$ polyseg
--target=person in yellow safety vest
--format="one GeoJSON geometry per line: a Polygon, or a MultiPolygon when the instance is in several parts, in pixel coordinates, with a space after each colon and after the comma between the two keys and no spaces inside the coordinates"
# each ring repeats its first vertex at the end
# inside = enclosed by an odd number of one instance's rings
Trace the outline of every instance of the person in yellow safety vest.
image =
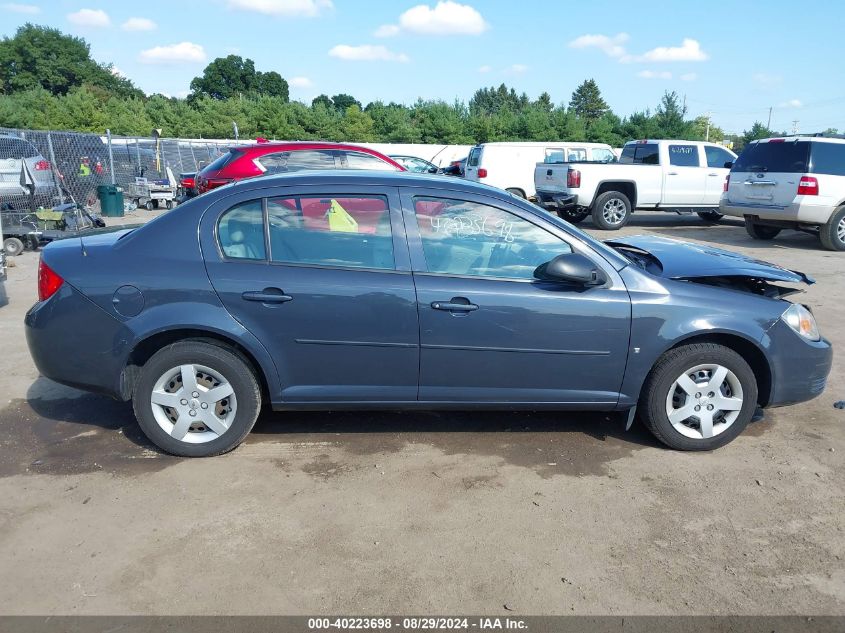
{"type": "Polygon", "coordinates": [[[88,157],[82,157],[79,168],[79,177],[86,177],[91,175],[91,169],[89,163],[88,157]]]}

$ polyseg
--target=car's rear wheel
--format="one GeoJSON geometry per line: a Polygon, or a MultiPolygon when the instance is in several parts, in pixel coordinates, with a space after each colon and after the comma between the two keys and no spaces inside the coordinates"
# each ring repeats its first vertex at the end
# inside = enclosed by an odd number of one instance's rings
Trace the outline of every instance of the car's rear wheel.
{"type": "Polygon", "coordinates": [[[591,214],[588,209],[580,208],[576,209],[558,210],[559,217],[572,224],[576,224],[582,221],[591,214]]]}
{"type": "Polygon", "coordinates": [[[703,211],[697,213],[700,218],[706,222],[715,223],[719,222],[724,216],[724,215],[716,211],[703,211]]]}
{"type": "Polygon", "coordinates": [[[670,350],[654,366],[647,379],[642,392],[639,408],[644,423],[659,440],[674,449],[698,451],[714,449],[729,443],[744,430],[756,409],[758,390],[754,373],[748,364],[739,354],[724,346],[708,343],[686,345],[670,350]]]}
{"type": "Polygon", "coordinates": [[[164,451],[177,455],[196,457],[217,455],[229,451],[239,445],[252,428],[258,416],[261,400],[259,384],[251,367],[235,352],[222,346],[202,341],[185,341],[170,345],[158,351],[144,365],[133,396],[133,406],[140,426],[149,439],[164,451]]]}
{"type": "Polygon", "coordinates": [[[19,255],[23,252],[25,247],[23,241],[16,237],[8,237],[3,242],[3,247],[6,255],[11,257],[19,255]]]}
{"type": "Polygon", "coordinates": [[[845,206],[842,206],[833,214],[828,222],[820,227],[819,232],[820,241],[825,249],[837,251],[845,251],[845,206]]]}
{"type": "Polygon", "coordinates": [[[594,223],[598,228],[606,230],[618,230],[627,224],[630,218],[631,212],[631,203],[627,196],[619,192],[613,191],[602,193],[594,202],[592,213],[592,218],[594,223]]]}
{"type": "Polygon", "coordinates": [[[747,233],[753,238],[759,240],[769,240],[773,239],[781,232],[781,228],[759,224],[746,219],[745,226],[747,233]]]}

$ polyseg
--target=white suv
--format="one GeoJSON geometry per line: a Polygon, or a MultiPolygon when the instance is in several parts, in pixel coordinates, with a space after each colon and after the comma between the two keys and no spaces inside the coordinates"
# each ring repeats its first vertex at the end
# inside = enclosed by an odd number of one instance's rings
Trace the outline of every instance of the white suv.
{"type": "Polygon", "coordinates": [[[734,163],[725,185],[720,204],[720,213],[745,218],[747,232],[755,239],[771,240],[784,228],[818,232],[822,245],[829,250],[845,251],[845,139],[819,136],[798,136],[794,137],[766,139],[750,143],[734,163]]]}

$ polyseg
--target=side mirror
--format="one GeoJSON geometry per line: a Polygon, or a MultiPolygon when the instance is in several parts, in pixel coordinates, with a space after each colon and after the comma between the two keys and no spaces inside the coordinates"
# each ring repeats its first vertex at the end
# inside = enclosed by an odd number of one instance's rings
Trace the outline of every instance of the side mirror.
{"type": "Polygon", "coordinates": [[[731,169],[733,166],[734,162],[732,161],[728,161],[724,163],[724,168],[731,169]]]}
{"type": "Polygon", "coordinates": [[[567,253],[558,256],[550,261],[540,265],[534,272],[534,277],[540,280],[547,281],[561,282],[586,286],[599,286],[607,282],[607,278],[604,272],[588,258],[578,253],[567,253]]]}

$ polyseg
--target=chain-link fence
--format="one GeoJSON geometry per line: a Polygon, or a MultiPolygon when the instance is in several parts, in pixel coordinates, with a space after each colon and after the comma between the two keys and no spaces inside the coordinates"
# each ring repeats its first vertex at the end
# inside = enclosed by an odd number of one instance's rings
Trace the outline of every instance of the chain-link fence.
{"type": "MultiPolygon", "coordinates": [[[[140,179],[176,188],[181,174],[197,172],[237,141],[214,141],[145,137],[125,137],[87,133],[21,130],[0,127],[0,206],[7,209],[24,209],[33,205],[46,208],[73,201],[96,209],[98,185],[114,184],[126,191],[140,179]]],[[[125,196],[129,205],[133,202],[130,196],[125,196]]]]}

